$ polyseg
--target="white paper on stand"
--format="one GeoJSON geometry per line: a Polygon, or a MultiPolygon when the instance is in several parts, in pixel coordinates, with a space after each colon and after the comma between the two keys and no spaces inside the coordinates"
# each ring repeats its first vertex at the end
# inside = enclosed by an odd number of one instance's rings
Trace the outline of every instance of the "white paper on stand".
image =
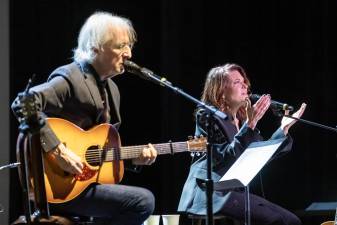
{"type": "Polygon", "coordinates": [[[278,139],[266,141],[255,142],[249,145],[248,147],[240,156],[226,173],[219,181],[224,181],[234,179],[238,180],[246,187],[250,182],[257,174],[270,159],[274,154],[286,138],[282,138],[278,139]]]}

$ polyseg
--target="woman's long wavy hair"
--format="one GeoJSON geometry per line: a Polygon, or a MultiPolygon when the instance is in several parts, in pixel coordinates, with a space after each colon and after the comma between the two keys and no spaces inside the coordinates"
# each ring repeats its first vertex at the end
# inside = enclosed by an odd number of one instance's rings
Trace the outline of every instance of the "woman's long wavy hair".
{"type": "Polygon", "coordinates": [[[231,63],[227,63],[227,64],[213,68],[208,72],[203,91],[201,99],[204,103],[212,105],[218,108],[219,109],[223,110],[225,102],[224,102],[226,98],[225,93],[225,91],[227,83],[227,78],[226,78],[229,74],[230,71],[237,71],[243,76],[245,84],[247,84],[248,88],[249,91],[250,87],[250,82],[246,74],[246,73],[242,67],[236,64],[231,63]]]}

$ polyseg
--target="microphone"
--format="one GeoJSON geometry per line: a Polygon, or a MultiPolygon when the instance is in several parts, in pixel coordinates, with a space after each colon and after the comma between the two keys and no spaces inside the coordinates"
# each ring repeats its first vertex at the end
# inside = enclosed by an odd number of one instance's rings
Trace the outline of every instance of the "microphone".
{"type": "Polygon", "coordinates": [[[144,67],[142,67],[131,61],[127,60],[124,61],[124,66],[125,70],[133,74],[137,75],[143,79],[151,81],[155,83],[159,83],[162,86],[166,86],[162,84],[165,83],[171,85],[171,81],[170,83],[165,77],[161,77],[155,74],[150,70],[144,67]]]}
{"type": "MultiPolygon", "coordinates": [[[[272,109],[277,111],[282,110],[286,110],[293,111],[294,109],[293,107],[285,103],[278,102],[273,100],[271,100],[271,104],[270,106],[272,109]]],[[[255,102],[262,96],[257,94],[252,94],[251,96],[250,94],[250,100],[253,102],[255,102]]]]}
{"type": "Polygon", "coordinates": [[[135,63],[131,61],[127,60],[124,61],[124,66],[125,70],[129,72],[137,75],[141,77],[141,78],[148,79],[146,80],[150,79],[149,76],[154,75],[152,71],[146,68],[142,67],[141,67],[135,63]]]}
{"type": "Polygon", "coordinates": [[[135,63],[131,61],[127,60],[125,60],[123,64],[124,64],[125,69],[129,72],[136,72],[141,70],[141,67],[139,66],[135,63]]]}

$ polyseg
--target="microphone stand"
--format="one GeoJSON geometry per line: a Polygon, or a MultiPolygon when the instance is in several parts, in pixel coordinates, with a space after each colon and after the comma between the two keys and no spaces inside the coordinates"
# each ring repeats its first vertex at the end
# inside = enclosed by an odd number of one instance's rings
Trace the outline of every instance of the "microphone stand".
{"type": "Polygon", "coordinates": [[[168,81],[165,77],[161,77],[155,74],[150,70],[143,67],[143,68],[131,62],[134,66],[130,67],[126,66],[127,71],[137,75],[144,79],[148,80],[155,83],[167,88],[195,103],[200,107],[206,110],[207,114],[207,120],[206,124],[208,132],[207,155],[207,178],[205,181],[206,188],[207,210],[207,214],[206,225],[214,225],[213,216],[213,201],[212,197],[213,193],[213,181],[211,176],[212,168],[212,133],[211,128],[214,122],[213,117],[215,115],[224,120],[227,116],[222,112],[218,110],[214,107],[208,105],[200,101],[178,88],[173,86],[171,82],[168,81]]]}
{"type": "Polygon", "coordinates": [[[207,211],[206,216],[207,214],[206,224],[208,225],[212,225],[214,220],[213,219],[213,200],[212,198],[214,189],[214,185],[211,174],[212,174],[212,161],[213,155],[212,157],[213,144],[212,146],[214,136],[212,126],[213,128],[214,123],[214,119],[209,111],[206,115],[206,122],[205,124],[207,132],[207,176],[204,182],[205,182],[206,192],[206,201],[207,211]]]}
{"type": "Polygon", "coordinates": [[[227,117],[225,114],[214,107],[206,104],[186,93],[182,90],[177,87],[174,87],[171,82],[168,81],[165,77],[161,77],[155,74],[150,70],[146,68],[142,67],[144,68],[139,68],[137,71],[133,69],[129,70],[127,67],[127,72],[133,73],[139,76],[144,79],[148,80],[155,83],[167,88],[182,96],[195,103],[200,107],[205,109],[206,110],[212,114],[210,115],[215,115],[221,118],[221,119],[225,119],[227,117]]]}
{"type": "Polygon", "coordinates": [[[274,115],[280,117],[285,116],[283,117],[287,117],[306,124],[321,128],[327,130],[335,132],[337,132],[337,125],[336,128],[335,128],[318,123],[311,121],[299,118],[294,117],[290,115],[286,115],[283,110],[279,109],[280,110],[272,110],[274,115]]]}
{"type": "Polygon", "coordinates": [[[332,131],[337,132],[337,129],[332,127],[328,126],[318,123],[303,119],[294,117],[290,115],[287,115],[283,114],[283,116],[293,119],[295,119],[296,120],[304,123],[307,124],[318,127],[324,129],[332,131]]]}

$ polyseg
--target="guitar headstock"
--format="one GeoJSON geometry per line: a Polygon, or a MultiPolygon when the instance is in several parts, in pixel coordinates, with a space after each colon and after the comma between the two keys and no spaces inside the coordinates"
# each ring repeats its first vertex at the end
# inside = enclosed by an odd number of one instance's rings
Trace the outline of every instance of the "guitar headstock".
{"type": "Polygon", "coordinates": [[[28,84],[24,92],[19,93],[17,98],[12,105],[12,109],[20,123],[20,125],[19,129],[22,130],[26,130],[31,129],[29,130],[33,131],[37,129],[43,125],[44,121],[39,115],[38,112],[37,106],[35,100],[34,94],[30,93],[29,90],[32,83],[32,79],[30,79],[28,84]]]}
{"type": "Polygon", "coordinates": [[[17,103],[19,106],[20,107],[19,122],[29,121],[37,115],[37,108],[35,102],[34,96],[32,94],[20,93],[19,92],[18,99],[19,102],[17,103]]]}
{"type": "Polygon", "coordinates": [[[191,138],[187,141],[188,150],[193,152],[197,152],[201,151],[202,152],[206,151],[207,143],[207,138],[202,136],[201,137],[197,137],[191,138]]]}
{"type": "Polygon", "coordinates": [[[20,125],[19,129],[22,130],[26,130],[31,129],[29,130],[33,131],[37,129],[42,126],[44,122],[42,118],[39,116],[38,111],[35,100],[34,95],[30,93],[19,93],[18,97],[15,103],[14,102],[13,110],[17,117],[20,123],[20,125]]]}

